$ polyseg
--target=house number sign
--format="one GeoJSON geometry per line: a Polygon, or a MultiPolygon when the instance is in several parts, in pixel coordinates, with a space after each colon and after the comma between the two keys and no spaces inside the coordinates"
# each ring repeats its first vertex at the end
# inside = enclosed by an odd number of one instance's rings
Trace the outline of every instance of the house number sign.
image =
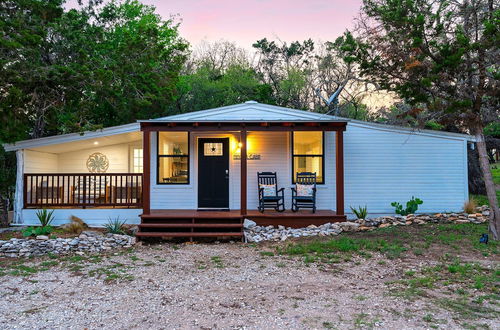
{"type": "MultiPolygon", "coordinates": [[[[259,154],[248,154],[247,156],[247,160],[261,160],[261,155],[259,154]]],[[[241,154],[234,154],[233,156],[233,160],[241,160],[241,154]]]]}

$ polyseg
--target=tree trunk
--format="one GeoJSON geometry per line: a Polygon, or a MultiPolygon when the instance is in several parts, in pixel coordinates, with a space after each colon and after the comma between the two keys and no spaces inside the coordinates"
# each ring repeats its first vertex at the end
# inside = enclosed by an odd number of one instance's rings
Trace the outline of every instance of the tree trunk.
{"type": "Polygon", "coordinates": [[[498,241],[500,238],[500,214],[498,201],[496,196],[496,192],[488,159],[487,150],[482,127],[478,127],[475,134],[480,164],[483,175],[486,190],[491,209],[489,225],[489,229],[493,239],[498,241]]]}
{"type": "Polygon", "coordinates": [[[8,218],[8,201],[0,196],[0,227],[8,227],[9,223],[8,218]]]}
{"type": "Polygon", "coordinates": [[[479,157],[478,153],[477,148],[471,149],[473,148],[467,148],[468,160],[468,181],[469,193],[479,195],[486,195],[486,191],[481,168],[479,161],[479,157]]]}

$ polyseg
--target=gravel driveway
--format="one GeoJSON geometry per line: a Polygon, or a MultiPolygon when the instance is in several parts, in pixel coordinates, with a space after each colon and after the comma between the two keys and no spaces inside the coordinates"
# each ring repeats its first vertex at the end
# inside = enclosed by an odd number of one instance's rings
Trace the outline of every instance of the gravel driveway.
{"type": "MultiPolygon", "coordinates": [[[[397,279],[410,267],[422,267],[428,262],[403,259],[389,260],[378,254],[368,259],[357,256],[343,263],[326,265],[306,264],[301,258],[261,254],[265,248],[236,243],[225,244],[161,245],[143,246],[131,251],[95,259],[81,257],[45,259],[32,263],[49,270],[41,270],[29,276],[0,276],[0,324],[3,329],[27,328],[118,329],[128,328],[151,329],[178,329],[241,328],[252,329],[291,328],[295,329],[316,328],[370,328],[401,329],[430,328],[424,320],[430,310],[435,320],[446,320],[443,325],[446,329],[459,327],[447,310],[439,311],[422,300],[410,301],[389,295],[385,282],[397,279]]],[[[494,320],[489,320],[490,326],[495,327],[494,320]]]]}

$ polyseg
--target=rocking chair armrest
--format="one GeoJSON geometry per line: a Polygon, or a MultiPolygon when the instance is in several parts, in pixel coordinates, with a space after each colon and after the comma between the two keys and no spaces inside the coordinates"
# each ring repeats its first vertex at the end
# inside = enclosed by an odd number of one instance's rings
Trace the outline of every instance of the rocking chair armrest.
{"type": "Polygon", "coordinates": [[[295,187],[291,187],[292,192],[292,196],[296,196],[297,195],[297,191],[295,187]]]}
{"type": "Polygon", "coordinates": [[[259,188],[258,193],[259,191],[259,196],[262,197],[263,196],[264,188],[259,188]]]}
{"type": "Polygon", "coordinates": [[[277,195],[280,194],[283,196],[284,196],[284,188],[281,188],[277,190],[277,195]]]}

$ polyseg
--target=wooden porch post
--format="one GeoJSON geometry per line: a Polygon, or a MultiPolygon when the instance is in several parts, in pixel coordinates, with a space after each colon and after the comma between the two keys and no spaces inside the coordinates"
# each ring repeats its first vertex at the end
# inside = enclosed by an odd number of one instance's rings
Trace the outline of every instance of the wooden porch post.
{"type": "Polygon", "coordinates": [[[241,216],[246,216],[247,212],[247,133],[246,129],[242,129],[240,133],[241,152],[240,169],[241,174],[240,183],[241,192],[240,199],[240,208],[241,216]]]}
{"type": "Polygon", "coordinates": [[[147,130],[143,132],[143,184],[142,182],[143,188],[142,194],[143,208],[143,214],[147,215],[150,214],[150,184],[151,174],[150,176],[151,166],[150,138],[151,132],[147,130]]]}
{"type": "Polygon", "coordinates": [[[336,211],[337,215],[344,215],[344,155],[343,134],[343,130],[337,130],[336,133],[336,211]]]}

